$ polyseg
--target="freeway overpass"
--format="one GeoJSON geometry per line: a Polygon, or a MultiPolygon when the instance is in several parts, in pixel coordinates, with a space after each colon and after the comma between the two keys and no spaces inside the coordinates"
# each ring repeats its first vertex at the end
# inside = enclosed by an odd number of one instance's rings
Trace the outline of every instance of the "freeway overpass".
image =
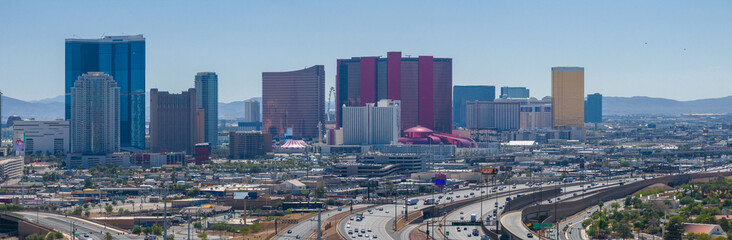
{"type": "Polygon", "coordinates": [[[27,220],[22,215],[12,212],[0,212],[0,235],[5,236],[24,237],[35,233],[36,234],[46,235],[50,232],[53,232],[53,229],[35,223],[27,220]]]}
{"type": "Polygon", "coordinates": [[[108,232],[113,235],[113,239],[119,239],[123,240],[132,239],[144,239],[144,237],[130,234],[122,230],[110,226],[106,226],[102,224],[81,218],[45,212],[38,212],[25,211],[21,212],[15,212],[13,216],[17,221],[31,223],[48,230],[49,231],[60,231],[68,235],[72,235],[72,233],[80,234],[81,235],[86,234],[90,237],[84,237],[88,239],[99,240],[107,239],[103,236],[108,232]],[[75,230],[72,230],[72,226],[74,226],[75,230]]]}
{"type": "MultiPolygon", "coordinates": [[[[607,201],[622,198],[653,184],[662,183],[669,185],[676,185],[686,183],[695,178],[708,178],[720,175],[729,176],[732,172],[728,171],[727,172],[711,173],[701,173],[674,175],[670,175],[652,179],[644,180],[624,185],[603,190],[597,193],[579,200],[561,202],[550,205],[541,205],[529,206],[530,204],[516,208],[515,206],[510,209],[510,212],[502,216],[500,222],[503,228],[505,234],[510,234],[512,238],[527,239],[527,223],[553,223],[570,216],[595,205],[600,201],[607,201]]],[[[521,200],[528,200],[525,195],[521,200]]],[[[545,199],[538,199],[539,202],[545,199]]]]}

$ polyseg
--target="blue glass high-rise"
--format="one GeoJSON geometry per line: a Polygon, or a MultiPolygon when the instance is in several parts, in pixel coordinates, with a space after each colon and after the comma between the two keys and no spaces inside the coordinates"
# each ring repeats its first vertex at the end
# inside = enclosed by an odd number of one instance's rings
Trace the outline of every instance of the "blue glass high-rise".
{"type": "Polygon", "coordinates": [[[587,99],[584,105],[585,110],[584,111],[584,123],[602,123],[602,96],[599,92],[594,94],[587,95],[587,99]]]}
{"type": "Polygon", "coordinates": [[[141,149],[145,149],[145,38],[141,35],[131,35],[127,36],[107,36],[100,39],[66,39],[65,52],[65,120],[70,120],[71,101],[70,96],[70,91],[73,84],[81,74],[89,72],[103,72],[112,76],[120,89],[120,146],[141,149]]]}

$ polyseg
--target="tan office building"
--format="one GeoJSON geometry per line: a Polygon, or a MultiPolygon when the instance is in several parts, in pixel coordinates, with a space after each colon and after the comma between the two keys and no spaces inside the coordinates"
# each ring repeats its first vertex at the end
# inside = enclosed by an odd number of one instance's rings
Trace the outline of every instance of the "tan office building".
{"type": "Polygon", "coordinates": [[[584,67],[552,67],[552,106],[553,126],[555,129],[577,127],[584,127],[584,67]]]}

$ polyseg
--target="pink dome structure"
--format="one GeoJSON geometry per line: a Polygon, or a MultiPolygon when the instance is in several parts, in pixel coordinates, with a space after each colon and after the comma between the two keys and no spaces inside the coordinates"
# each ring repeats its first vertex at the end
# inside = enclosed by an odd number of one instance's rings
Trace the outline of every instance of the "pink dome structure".
{"type": "Polygon", "coordinates": [[[477,147],[477,143],[471,139],[467,138],[444,133],[435,132],[431,129],[420,126],[416,126],[403,131],[405,136],[397,140],[401,143],[409,145],[456,145],[457,147],[461,147],[468,148],[477,147]]]}

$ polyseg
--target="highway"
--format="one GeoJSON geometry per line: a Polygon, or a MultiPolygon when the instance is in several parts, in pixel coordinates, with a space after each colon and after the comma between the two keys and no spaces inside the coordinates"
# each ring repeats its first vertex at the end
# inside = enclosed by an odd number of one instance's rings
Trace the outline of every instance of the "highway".
{"type": "MultiPolygon", "coordinates": [[[[530,233],[533,237],[532,238],[536,237],[534,232],[528,229],[528,227],[521,221],[521,211],[513,211],[501,216],[500,220],[502,225],[521,239],[530,239],[527,237],[530,233]]],[[[598,186],[592,187],[583,194],[573,195],[575,191],[580,191],[588,186],[586,183],[582,185],[568,186],[561,197],[560,195],[561,201],[570,201],[579,198],[583,195],[586,197],[598,193],[594,190],[598,190],[612,187],[619,184],[619,180],[611,180],[604,184],[599,181],[595,182],[598,186]]],[[[551,207],[551,203],[547,201],[542,202],[541,204],[551,207]]],[[[634,179],[627,179],[631,182],[641,180],[639,177],[634,179]]],[[[559,230],[563,229],[564,225],[559,225],[559,230]]],[[[557,227],[556,226],[552,231],[556,231],[557,227]]]]}
{"type": "MultiPolygon", "coordinates": [[[[315,216],[287,229],[283,229],[279,235],[275,239],[283,240],[290,239],[290,240],[295,239],[299,236],[304,239],[308,237],[316,231],[317,227],[317,215],[315,216]],[[288,233],[289,230],[292,233],[288,233]]],[[[336,209],[331,210],[327,211],[321,213],[321,222],[324,222],[331,217],[343,212],[344,211],[349,211],[351,207],[343,207],[341,212],[336,209]]],[[[354,205],[353,208],[356,209],[368,206],[364,204],[360,204],[358,205],[354,205]]]]}
{"type": "Polygon", "coordinates": [[[103,235],[107,232],[113,235],[113,239],[144,239],[144,237],[125,233],[125,232],[110,228],[98,223],[93,222],[79,218],[69,216],[67,217],[58,214],[29,212],[16,212],[32,223],[38,220],[38,224],[72,235],[71,227],[74,222],[76,229],[76,234],[80,235],[80,239],[87,239],[100,240],[105,239],[103,235]],[[87,237],[83,234],[88,234],[88,237],[87,237]]]}
{"type": "MultiPolygon", "coordinates": [[[[388,204],[371,207],[372,213],[368,213],[368,211],[363,211],[365,217],[362,222],[355,221],[355,214],[353,214],[341,221],[338,225],[338,231],[345,236],[350,236],[350,239],[367,239],[364,232],[363,237],[358,237],[358,234],[347,234],[349,229],[357,227],[360,229],[364,226],[371,227],[372,231],[371,233],[367,232],[371,238],[375,234],[377,235],[377,239],[402,239],[403,235],[408,236],[409,232],[406,230],[412,230],[417,226],[406,226],[400,232],[396,233],[392,231],[393,227],[393,222],[395,215],[395,204],[388,204]],[[351,223],[351,228],[347,228],[349,220],[351,223]],[[383,211],[375,210],[383,207],[383,211]],[[354,217],[354,219],[350,221],[350,217],[354,217]]],[[[424,199],[433,198],[433,194],[428,194],[423,196],[407,198],[410,199],[418,199],[417,204],[408,206],[408,212],[418,211],[430,206],[432,205],[423,205],[424,199]]],[[[404,207],[404,200],[399,200],[397,217],[403,217],[404,207]]],[[[468,188],[464,188],[459,190],[454,191],[454,194],[459,194],[462,196],[470,193],[473,190],[468,188]]],[[[439,204],[443,204],[447,201],[445,197],[443,197],[439,204]]],[[[448,196],[444,194],[434,194],[434,198],[437,199],[439,195],[443,195],[448,196]]],[[[452,200],[455,201],[461,200],[464,198],[462,198],[452,200]]]]}
{"type": "MultiPolygon", "coordinates": [[[[509,186],[497,186],[495,192],[491,191],[492,187],[488,187],[484,188],[485,192],[483,196],[483,214],[482,219],[494,219],[493,210],[496,209],[497,215],[501,213],[509,193],[509,186]],[[495,205],[497,201],[499,205],[495,205]]],[[[453,211],[445,217],[445,221],[446,225],[450,225],[449,222],[458,221],[469,221],[472,214],[476,214],[476,218],[481,218],[481,203],[478,202],[453,211]]],[[[478,229],[481,235],[486,235],[482,231],[480,227],[476,227],[470,226],[461,228],[460,232],[456,231],[458,227],[446,226],[443,231],[449,232],[450,239],[464,239],[475,238],[472,235],[473,229],[478,229]]],[[[520,184],[513,188],[510,189],[510,197],[514,199],[519,192],[530,188],[524,184],[520,184]]],[[[474,193],[476,198],[480,198],[480,191],[475,191],[474,193]]]]}
{"type": "MultiPolygon", "coordinates": [[[[592,214],[598,210],[598,206],[594,206],[576,215],[570,219],[568,219],[559,223],[559,229],[563,229],[567,226],[570,226],[564,234],[560,234],[561,239],[566,240],[566,239],[573,240],[584,240],[588,239],[583,227],[582,226],[582,221],[589,218],[592,214]]],[[[611,207],[610,205],[614,202],[619,203],[622,207],[624,204],[624,199],[618,199],[605,203],[603,206],[603,210],[611,207]]]]}

